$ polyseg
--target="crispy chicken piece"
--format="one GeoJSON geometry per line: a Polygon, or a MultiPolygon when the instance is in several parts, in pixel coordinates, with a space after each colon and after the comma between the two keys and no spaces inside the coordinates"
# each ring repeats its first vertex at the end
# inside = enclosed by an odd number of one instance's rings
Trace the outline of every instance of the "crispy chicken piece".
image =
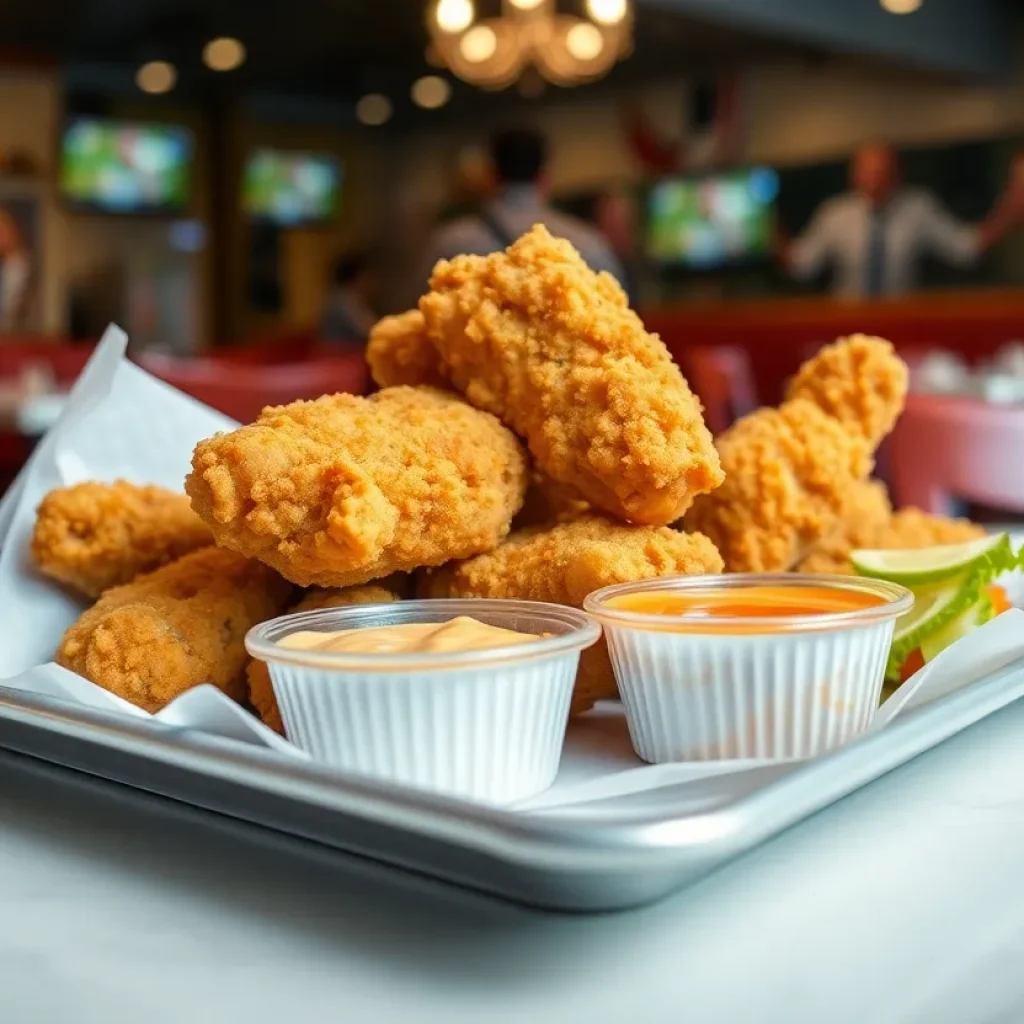
{"type": "Polygon", "coordinates": [[[803,398],[812,401],[825,412],[865,437],[873,450],[892,429],[905,404],[909,377],[907,366],[897,355],[889,341],[862,335],[854,335],[822,348],[819,353],[803,365],[791,383],[787,395],[788,399],[803,398]]]}
{"type": "Polygon", "coordinates": [[[445,387],[450,386],[437,352],[426,338],[423,313],[416,309],[402,314],[385,317],[372,328],[368,341],[366,356],[373,379],[381,388],[403,385],[445,387]]]}
{"type": "Polygon", "coordinates": [[[679,518],[696,495],[715,489],[723,475],[699,405],[661,340],[645,331],[640,319],[630,310],[623,291],[610,275],[593,273],[568,242],[554,238],[540,224],[505,251],[485,257],[467,256],[437,263],[431,281],[431,291],[419,301],[429,336],[455,386],[477,407],[493,413],[525,439],[539,467],[554,480],[573,486],[591,504],[620,518],[639,523],[664,524],[679,518]]]}
{"type": "Polygon", "coordinates": [[[715,493],[699,498],[685,519],[686,528],[705,534],[719,548],[729,572],[759,572],[782,571],[791,568],[814,545],[833,530],[857,486],[870,472],[872,461],[866,440],[805,399],[794,399],[777,409],[763,408],[739,420],[717,440],[727,479],[715,493]]]}
{"type": "MultiPolygon", "coordinates": [[[[696,575],[721,572],[723,559],[710,541],[699,534],[686,534],[667,527],[644,527],[615,523],[602,517],[587,516],[568,523],[519,531],[493,552],[449,565],[422,577],[420,594],[428,598],[469,597],[536,600],[581,607],[585,597],[598,588],[615,583],[677,574],[696,575]]],[[[584,712],[598,700],[616,698],[618,693],[604,640],[582,654],[572,705],[573,714],[584,712]]]]}
{"type": "Polygon", "coordinates": [[[211,683],[236,700],[244,699],[247,656],[243,639],[249,628],[278,614],[288,601],[293,588],[270,568],[229,551],[208,546],[129,584],[109,590],[66,631],[56,655],[58,663],[147,711],[155,713],[180,694],[202,683],[211,683]]]}
{"type": "Polygon", "coordinates": [[[152,571],[192,551],[213,544],[212,533],[192,511],[187,497],[155,486],[138,486],[121,479],[112,483],[88,482],[51,491],[43,500],[39,508],[30,547],[31,556],[42,573],[93,599],[112,587],[125,584],[141,574],[152,571]]]}
{"type": "Polygon", "coordinates": [[[527,474],[525,455],[513,435],[493,417],[448,394],[433,389],[397,387],[383,390],[369,398],[339,395],[264,410],[257,422],[198,444],[186,488],[200,517],[211,526],[218,543],[266,562],[298,585],[348,586],[493,549],[506,536],[512,518],[522,504],[527,474]]]}
{"type": "Polygon", "coordinates": [[[855,522],[849,513],[844,518],[843,528],[815,547],[797,567],[799,572],[853,574],[855,570],[850,560],[851,552],[858,549],[916,549],[951,544],[957,544],[985,537],[986,529],[965,519],[952,519],[931,515],[913,507],[904,508],[894,513],[889,507],[886,515],[881,515],[881,507],[873,509],[863,508],[860,518],[855,522]]]}
{"type": "MultiPolygon", "coordinates": [[[[344,589],[326,589],[316,588],[309,590],[299,602],[289,609],[289,613],[365,604],[390,603],[400,599],[395,592],[384,585],[371,584],[344,589]]],[[[265,724],[280,734],[285,734],[282,718],[274,693],[267,664],[257,659],[252,659],[247,670],[248,694],[249,700],[265,724]]]]}
{"type": "Polygon", "coordinates": [[[874,546],[874,539],[880,529],[886,527],[892,517],[892,507],[884,484],[876,480],[867,480],[858,484],[852,489],[841,518],[832,531],[815,544],[795,568],[797,572],[847,575],[854,572],[849,560],[850,552],[858,548],[874,546]]]}
{"type": "Polygon", "coordinates": [[[897,511],[889,521],[878,529],[871,539],[871,545],[863,544],[859,546],[889,549],[917,548],[961,543],[985,537],[987,532],[984,527],[964,519],[954,519],[931,515],[915,507],[907,507],[897,511]]]}

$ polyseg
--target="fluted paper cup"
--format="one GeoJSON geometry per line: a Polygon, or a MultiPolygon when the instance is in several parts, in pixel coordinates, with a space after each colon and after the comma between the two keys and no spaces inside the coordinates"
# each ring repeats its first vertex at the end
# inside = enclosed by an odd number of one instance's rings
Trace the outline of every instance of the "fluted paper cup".
{"type": "Polygon", "coordinates": [[[288,739],[317,759],[345,771],[485,803],[506,804],[531,797],[549,788],[557,772],[580,651],[596,642],[601,629],[586,613],[558,605],[521,601],[452,599],[326,609],[281,617],[253,629],[245,639],[250,653],[267,663],[288,739]],[[490,650],[404,654],[322,653],[279,647],[279,640],[292,633],[309,630],[321,632],[413,623],[440,623],[465,615],[492,625],[541,636],[536,641],[490,650]]]}
{"type": "Polygon", "coordinates": [[[603,625],[635,752],[648,763],[745,759],[789,760],[814,757],[847,742],[867,730],[877,709],[896,618],[910,609],[914,598],[906,589],[884,581],[857,578],[782,574],[668,578],[605,588],[589,596],[584,605],[603,625]],[[654,591],[681,592],[752,586],[806,586],[853,589],[879,597],[881,603],[843,613],[747,618],[639,613],[613,606],[616,598],[654,591]]]}

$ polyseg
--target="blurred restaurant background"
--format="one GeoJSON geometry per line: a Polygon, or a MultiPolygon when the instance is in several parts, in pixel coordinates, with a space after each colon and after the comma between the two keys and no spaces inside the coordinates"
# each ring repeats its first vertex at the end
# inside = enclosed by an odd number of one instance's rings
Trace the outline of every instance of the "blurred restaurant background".
{"type": "Polygon", "coordinates": [[[912,366],[914,396],[880,467],[900,502],[1008,519],[1024,511],[1024,9],[1011,0],[348,0],[256,4],[231,0],[8,0],[0,6],[0,490],[12,481],[110,321],[129,332],[132,356],[153,373],[240,420],[254,417],[262,406],[337,390],[368,391],[362,353],[370,323],[414,304],[435,258],[454,247],[497,248],[525,217],[545,219],[618,275],[647,326],[661,335],[698,393],[717,432],[754,405],[777,401],[788,376],[821,343],[854,331],[888,336],[912,366]]]}

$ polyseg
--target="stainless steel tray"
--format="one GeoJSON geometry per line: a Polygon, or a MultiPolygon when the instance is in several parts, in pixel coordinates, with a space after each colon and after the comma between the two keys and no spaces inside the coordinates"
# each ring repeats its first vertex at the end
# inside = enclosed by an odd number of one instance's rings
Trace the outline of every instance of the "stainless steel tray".
{"type": "Polygon", "coordinates": [[[646,790],[625,800],[579,804],[528,813],[487,808],[357,779],[234,741],[97,711],[0,686],[0,747],[332,847],[526,903],[559,910],[600,911],[628,908],[664,897],[1024,696],[1024,657],[1006,667],[835,752],[812,762],[776,766],[646,790]]]}

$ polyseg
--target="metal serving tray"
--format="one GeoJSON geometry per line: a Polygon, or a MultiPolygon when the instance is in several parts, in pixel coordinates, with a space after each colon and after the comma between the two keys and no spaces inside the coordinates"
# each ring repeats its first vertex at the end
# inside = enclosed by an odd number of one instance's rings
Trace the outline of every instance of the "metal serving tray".
{"type": "MultiPolygon", "coordinates": [[[[892,724],[816,761],[772,766],[645,790],[623,797],[526,812],[477,806],[356,778],[232,740],[99,711],[0,686],[0,747],[346,851],[533,905],[568,911],[605,911],[636,906],[666,896],[1024,696],[1024,656],[970,686],[896,720],[892,724]]],[[[595,754],[580,747],[578,731],[570,730],[562,766],[595,754]]]]}

